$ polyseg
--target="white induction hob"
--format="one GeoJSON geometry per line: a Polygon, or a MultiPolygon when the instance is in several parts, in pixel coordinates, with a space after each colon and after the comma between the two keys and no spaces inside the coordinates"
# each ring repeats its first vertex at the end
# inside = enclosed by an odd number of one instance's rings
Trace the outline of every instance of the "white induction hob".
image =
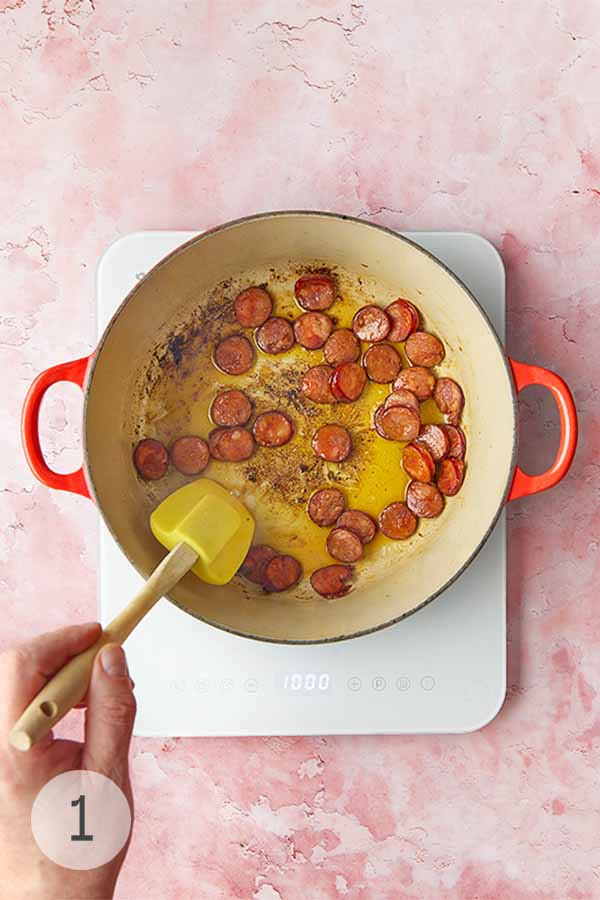
{"type": "MultiPolygon", "coordinates": [[[[217,736],[468,732],[482,727],[494,717],[504,701],[506,686],[506,529],[504,512],[483,550],[464,573],[441,597],[403,622],[375,634],[335,644],[307,646],[286,646],[262,643],[227,634],[190,617],[168,601],[162,599],[127,642],[126,650],[139,704],[135,733],[142,736],[217,736]]],[[[505,282],[502,261],[493,246],[476,234],[419,232],[406,234],[448,265],[468,286],[486,310],[502,340],[505,333],[505,282]]],[[[108,320],[139,277],[175,247],[194,236],[191,232],[138,232],[124,237],[112,244],[101,259],[97,272],[98,333],[102,333],[108,320]]],[[[136,592],[142,582],[101,522],[99,566],[100,620],[106,624],[136,592]]]]}

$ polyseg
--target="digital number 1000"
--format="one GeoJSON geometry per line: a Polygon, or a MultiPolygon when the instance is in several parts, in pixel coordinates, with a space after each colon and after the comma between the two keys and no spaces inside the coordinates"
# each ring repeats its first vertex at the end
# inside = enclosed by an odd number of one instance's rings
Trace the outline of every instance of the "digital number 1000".
{"type": "Polygon", "coordinates": [[[325,692],[329,690],[331,685],[331,678],[329,673],[309,673],[289,673],[284,676],[284,690],[297,693],[325,692]]]}

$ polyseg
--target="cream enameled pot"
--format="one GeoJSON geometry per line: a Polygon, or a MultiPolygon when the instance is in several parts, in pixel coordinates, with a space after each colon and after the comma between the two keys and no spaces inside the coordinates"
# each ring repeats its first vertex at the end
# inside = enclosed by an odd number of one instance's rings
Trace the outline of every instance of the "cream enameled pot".
{"type": "Polygon", "coordinates": [[[393,295],[413,298],[445,343],[448,352],[443,369],[461,383],[466,397],[465,424],[468,440],[468,475],[462,489],[427,535],[410,549],[379,564],[346,597],[330,602],[302,593],[285,597],[248,591],[236,581],[222,588],[207,588],[190,575],[171,593],[173,602],[203,621],[244,636],[278,642],[320,642],[349,638],[388,626],[411,614],[442,592],[467,566],[487,539],[505,502],[552,487],[566,474],[576,448],[577,424],[572,397],[565,383],[551,371],[509,360],[480,305],[457,277],[427,252],[393,231],[355,219],[321,212],[277,212],[242,219],[206,232],[171,253],[148,273],[124,300],[91,356],[45,370],[32,384],[23,409],[23,437],[26,456],[35,475],[46,485],[93,498],[118,543],[139,572],[146,576],[164,553],[147,526],[148,499],[142,493],[132,462],[131,404],[139,385],[139,375],[173,322],[185,319],[186,311],[213,298],[215,285],[243,283],[245,273],[267,272],[279,266],[330,266],[354,279],[364,275],[385,304],[393,295]],[[81,385],[84,393],[84,467],[67,476],[52,472],[44,461],[38,435],[38,417],[41,400],[49,385],[65,380],[81,385]],[[553,465],[544,475],[528,476],[517,467],[517,391],[530,384],[543,384],[554,393],[561,419],[560,447],[553,465]]]}

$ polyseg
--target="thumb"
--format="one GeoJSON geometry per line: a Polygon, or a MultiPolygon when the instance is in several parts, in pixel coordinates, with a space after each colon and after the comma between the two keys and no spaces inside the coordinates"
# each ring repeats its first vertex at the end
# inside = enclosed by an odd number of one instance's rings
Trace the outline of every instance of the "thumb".
{"type": "Polygon", "coordinates": [[[106,644],[96,657],[88,690],[88,701],[85,724],[85,746],[83,756],[83,768],[94,770],[111,778],[121,786],[125,786],[128,779],[128,756],[136,709],[135,699],[123,649],[118,644],[106,644]]]}

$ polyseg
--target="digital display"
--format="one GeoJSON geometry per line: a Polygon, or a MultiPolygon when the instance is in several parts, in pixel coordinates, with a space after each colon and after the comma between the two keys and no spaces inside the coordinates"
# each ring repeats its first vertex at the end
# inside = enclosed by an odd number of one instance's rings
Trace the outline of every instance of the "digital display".
{"type": "Polygon", "coordinates": [[[283,677],[283,689],[287,692],[293,694],[321,694],[329,692],[332,686],[332,682],[330,674],[326,672],[296,672],[292,673],[286,673],[283,677]]]}

